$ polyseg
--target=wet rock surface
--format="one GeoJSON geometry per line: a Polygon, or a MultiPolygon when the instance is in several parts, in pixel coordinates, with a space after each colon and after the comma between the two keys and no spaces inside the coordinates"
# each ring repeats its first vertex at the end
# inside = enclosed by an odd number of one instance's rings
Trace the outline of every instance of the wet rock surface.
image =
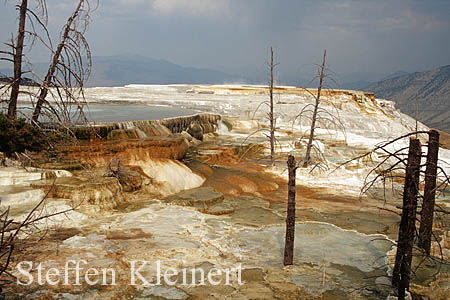
{"type": "Polygon", "coordinates": [[[224,198],[223,194],[216,192],[213,188],[207,187],[201,187],[199,188],[191,189],[182,191],[174,195],[169,196],[164,199],[165,202],[177,205],[184,206],[191,206],[200,209],[205,209],[215,204],[222,202],[224,198]]]}

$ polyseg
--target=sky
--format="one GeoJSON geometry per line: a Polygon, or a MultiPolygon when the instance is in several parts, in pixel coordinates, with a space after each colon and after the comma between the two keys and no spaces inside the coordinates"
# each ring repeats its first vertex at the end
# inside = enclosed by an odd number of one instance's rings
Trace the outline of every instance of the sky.
{"type": "MultiPolygon", "coordinates": [[[[219,69],[231,73],[263,68],[268,60],[270,45],[274,48],[278,72],[286,76],[304,76],[313,69],[314,64],[319,63],[324,49],[327,49],[327,60],[330,68],[339,75],[363,79],[374,75],[382,76],[398,71],[422,71],[450,64],[450,0],[100,0],[97,9],[91,13],[91,23],[86,36],[94,56],[126,55],[138,55],[167,60],[185,66],[219,69]]],[[[76,6],[76,0],[48,0],[49,28],[56,42],[60,28],[76,6]]],[[[6,42],[17,29],[17,14],[14,7],[18,0],[0,1],[0,41],[6,42]]],[[[43,48],[36,47],[27,55],[33,61],[44,61],[48,59],[43,48]]],[[[28,0],[33,6],[38,0],[28,0]]],[[[94,7],[96,1],[90,0],[94,7]]]]}

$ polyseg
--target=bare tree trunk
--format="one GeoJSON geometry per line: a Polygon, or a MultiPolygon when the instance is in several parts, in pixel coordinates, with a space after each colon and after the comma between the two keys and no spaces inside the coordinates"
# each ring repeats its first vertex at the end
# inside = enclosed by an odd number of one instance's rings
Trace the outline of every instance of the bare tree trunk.
{"type": "Polygon", "coordinates": [[[324,77],[324,73],[326,58],[326,48],[324,51],[323,59],[320,72],[318,89],[317,96],[315,100],[314,112],[313,113],[310,131],[309,142],[308,140],[307,148],[303,165],[304,169],[305,168],[310,164],[311,160],[311,150],[314,137],[315,125],[316,127],[317,114],[320,102],[321,91],[324,77]]]}
{"type": "Polygon", "coordinates": [[[403,300],[405,296],[405,289],[409,288],[413,246],[416,227],[415,224],[416,218],[417,200],[420,172],[421,150],[420,141],[417,139],[411,139],[410,142],[405,179],[403,198],[403,204],[402,213],[397,244],[397,250],[392,282],[393,286],[398,287],[398,299],[403,300]]]}
{"type": "Polygon", "coordinates": [[[67,22],[60,42],[53,56],[52,61],[49,68],[46,76],[41,86],[38,99],[32,118],[33,122],[37,122],[39,118],[41,111],[43,105],[47,96],[50,87],[52,82],[52,78],[54,75],[58,62],[66,41],[69,35],[71,28],[72,23],[74,22],[77,17],[82,6],[85,0],[80,0],[77,7],[67,22]]]}
{"type": "Polygon", "coordinates": [[[287,163],[289,177],[288,182],[288,205],[287,210],[286,229],[285,244],[284,261],[284,265],[292,265],[293,263],[294,242],[295,234],[295,210],[296,202],[295,204],[296,190],[296,164],[295,157],[289,154],[287,163]]]}
{"type": "Polygon", "coordinates": [[[27,9],[27,0],[23,0],[20,6],[19,27],[16,45],[13,50],[14,56],[14,77],[13,82],[11,86],[11,91],[8,109],[8,117],[11,119],[15,119],[17,116],[17,103],[22,75],[22,62],[24,42],[25,30],[26,17],[27,9]]]}
{"type": "Polygon", "coordinates": [[[271,158],[271,163],[272,167],[274,165],[275,155],[275,138],[274,134],[275,130],[274,116],[273,105],[273,73],[274,67],[273,58],[274,52],[273,54],[273,49],[271,46],[270,51],[271,51],[270,66],[270,84],[269,88],[270,100],[270,110],[269,114],[270,126],[270,136],[271,158]]]}
{"type": "Polygon", "coordinates": [[[439,133],[432,129],[429,134],[427,161],[425,175],[425,185],[423,202],[421,214],[421,221],[419,233],[419,247],[426,251],[427,254],[430,254],[434,210],[436,189],[437,167],[439,147],[439,133]]]}

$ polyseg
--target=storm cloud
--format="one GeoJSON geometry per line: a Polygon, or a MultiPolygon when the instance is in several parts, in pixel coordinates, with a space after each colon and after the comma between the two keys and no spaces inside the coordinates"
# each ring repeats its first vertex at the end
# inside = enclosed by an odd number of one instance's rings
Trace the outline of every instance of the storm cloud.
{"type": "MultiPolygon", "coordinates": [[[[326,47],[331,68],[339,74],[369,73],[374,74],[387,74],[398,70],[417,71],[429,69],[450,63],[450,1],[444,0],[376,0],[174,0],[100,0],[98,7],[92,14],[92,21],[87,36],[94,56],[105,56],[123,54],[135,54],[168,60],[181,65],[217,69],[232,73],[240,72],[254,68],[263,68],[268,56],[268,47],[274,46],[280,73],[290,77],[302,76],[310,66],[320,60],[321,53],[326,47]]],[[[49,26],[53,36],[57,37],[59,29],[77,3],[73,0],[48,0],[50,21],[49,26]]],[[[0,4],[0,41],[7,41],[16,29],[17,18],[14,6],[15,1],[10,0],[0,4]]],[[[37,60],[46,60],[45,52],[37,47],[30,57],[37,60]]]]}

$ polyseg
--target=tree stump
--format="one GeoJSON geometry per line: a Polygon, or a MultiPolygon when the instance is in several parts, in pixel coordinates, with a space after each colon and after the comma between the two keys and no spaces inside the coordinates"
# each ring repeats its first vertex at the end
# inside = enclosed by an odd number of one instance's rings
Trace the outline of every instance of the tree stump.
{"type": "Polygon", "coordinates": [[[393,286],[398,287],[398,299],[403,300],[405,296],[405,289],[409,288],[413,246],[416,227],[415,227],[417,203],[417,197],[418,193],[420,172],[421,152],[421,147],[419,139],[411,139],[409,149],[406,171],[403,198],[403,205],[397,245],[397,250],[392,282],[393,286]]]}
{"type": "Polygon", "coordinates": [[[432,129],[429,134],[429,138],[425,178],[424,196],[421,214],[421,220],[419,232],[419,240],[418,245],[429,255],[430,253],[434,211],[436,190],[437,168],[439,145],[439,133],[432,129]]]}
{"type": "Polygon", "coordinates": [[[289,155],[287,163],[288,167],[289,180],[288,181],[288,202],[286,224],[285,251],[284,254],[284,264],[285,266],[293,264],[294,240],[295,234],[295,209],[296,185],[295,181],[296,177],[296,168],[297,170],[296,162],[294,156],[289,155]]]}

